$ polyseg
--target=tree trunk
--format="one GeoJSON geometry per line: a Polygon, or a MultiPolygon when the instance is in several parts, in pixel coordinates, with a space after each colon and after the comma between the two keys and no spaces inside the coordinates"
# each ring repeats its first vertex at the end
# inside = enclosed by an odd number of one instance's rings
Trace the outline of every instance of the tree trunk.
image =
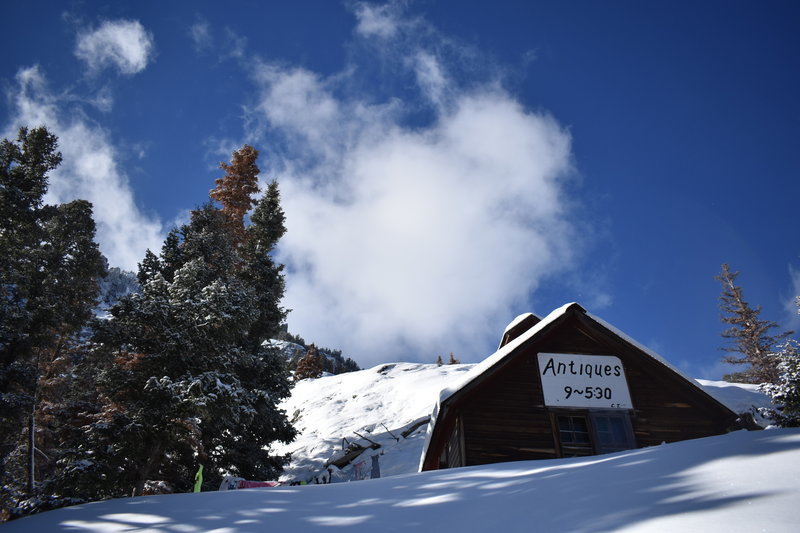
{"type": "Polygon", "coordinates": [[[160,444],[156,444],[149,456],[146,463],[140,471],[134,487],[133,496],[138,496],[142,495],[145,484],[157,466],[160,466],[161,446],[160,444]]]}
{"type": "MultiPolygon", "coordinates": [[[[34,493],[35,477],[35,411],[32,411],[29,417],[28,426],[28,478],[27,491],[30,496],[34,493]]],[[[35,408],[35,401],[34,403],[34,410],[35,408]]]]}

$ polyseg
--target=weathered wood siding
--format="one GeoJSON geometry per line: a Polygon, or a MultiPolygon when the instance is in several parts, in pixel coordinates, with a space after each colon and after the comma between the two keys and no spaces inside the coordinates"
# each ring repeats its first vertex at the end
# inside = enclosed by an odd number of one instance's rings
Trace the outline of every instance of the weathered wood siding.
{"type": "Polygon", "coordinates": [[[460,411],[463,421],[467,466],[517,460],[554,458],[555,448],[548,414],[544,409],[541,391],[534,366],[530,358],[522,358],[502,370],[497,376],[472,395],[460,411]]]}
{"type": "Polygon", "coordinates": [[[735,421],[735,416],[673,371],[597,324],[581,312],[574,312],[519,348],[497,368],[471,383],[451,398],[450,415],[460,417],[462,425],[454,424],[444,440],[451,450],[459,427],[463,427],[465,462],[459,464],[473,465],[518,460],[554,458],[560,455],[550,415],[551,410],[545,406],[539,377],[537,356],[538,352],[571,353],[618,356],[623,364],[634,409],[630,412],[633,431],[638,447],[726,433],[735,421]]]}
{"type": "Polygon", "coordinates": [[[463,426],[460,419],[457,418],[454,425],[453,429],[450,433],[447,444],[446,453],[446,462],[449,468],[465,466],[465,461],[463,443],[463,426]]]}

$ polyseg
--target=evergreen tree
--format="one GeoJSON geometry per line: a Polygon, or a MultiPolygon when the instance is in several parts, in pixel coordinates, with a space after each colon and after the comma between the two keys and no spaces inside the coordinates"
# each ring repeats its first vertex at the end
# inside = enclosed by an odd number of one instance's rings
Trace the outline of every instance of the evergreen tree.
{"type": "Polygon", "coordinates": [[[276,337],[280,332],[286,316],[286,310],[279,305],[285,291],[283,271],[284,265],[273,262],[272,255],[279,240],[286,232],[285,215],[280,205],[280,194],[277,182],[273,180],[268,186],[266,192],[256,203],[249,225],[246,229],[245,240],[240,247],[239,251],[246,260],[240,276],[249,284],[258,288],[256,307],[259,315],[251,327],[250,336],[253,342],[260,343],[267,339],[276,337]]]}
{"type": "MultiPolygon", "coordinates": [[[[169,234],[159,256],[149,251],[139,269],[142,292],[129,295],[110,310],[112,318],[97,325],[91,357],[105,402],[86,424],[83,441],[76,443],[61,483],[76,488],[77,495],[88,500],[142,493],[149,481],[162,481],[177,491],[189,491],[200,463],[204,466],[204,487],[218,486],[223,472],[252,479],[274,479],[288,458],[270,455],[270,442],[291,440],[296,435],[277,403],[290,393],[286,360],[263,343],[281,328],[286,312],[279,306],[283,291],[282,265],[275,265],[269,253],[276,243],[262,235],[282,235],[284,230],[262,226],[278,223],[270,216],[238,231],[238,211],[206,205],[192,213],[191,222],[169,234]]],[[[271,199],[261,199],[256,209],[277,198],[277,186],[271,199]]],[[[230,181],[228,193],[237,182],[230,181]]]]}
{"type": "MultiPolygon", "coordinates": [[[[323,347],[317,347],[317,352],[320,356],[322,364],[322,371],[334,375],[361,370],[359,366],[353,359],[343,357],[341,350],[337,350],[323,347]]],[[[288,340],[303,347],[295,349],[289,357],[288,364],[290,370],[295,371],[299,362],[306,354],[308,349],[305,343],[301,337],[292,335],[285,331],[278,334],[277,338],[281,340],[288,340]]],[[[285,348],[283,354],[288,355],[285,348]]]]}
{"type": "Polygon", "coordinates": [[[257,203],[252,197],[259,192],[258,181],[258,175],[260,171],[256,163],[259,153],[256,149],[246,144],[240,149],[232,153],[231,164],[222,162],[219,167],[225,171],[225,176],[216,180],[216,187],[210,191],[210,197],[219,202],[230,223],[231,230],[237,241],[243,240],[245,231],[244,216],[257,203]]]}
{"type": "Polygon", "coordinates": [[[436,360],[435,363],[437,366],[441,366],[444,364],[441,355],[438,355],[436,360]]]}
{"type": "Polygon", "coordinates": [[[791,339],[778,347],[778,351],[773,355],[779,375],[775,383],[765,383],[760,386],[761,390],[767,394],[775,405],[775,409],[768,409],[765,414],[769,416],[781,427],[800,427],[800,343],[791,339]]]}
{"type": "MultiPolygon", "coordinates": [[[[777,347],[777,351],[772,355],[779,374],[778,379],[774,382],[760,384],[759,389],[770,397],[775,408],[762,410],[763,414],[773,419],[778,426],[785,427],[800,427],[800,344],[795,339],[790,339],[777,347]]],[[[800,295],[794,299],[800,314],[800,295]]]]}
{"type": "Polygon", "coordinates": [[[456,359],[454,356],[453,352],[451,352],[449,356],[448,365],[459,364],[460,364],[460,360],[456,359]]]}
{"type": "Polygon", "coordinates": [[[323,372],[323,363],[315,345],[311,344],[308,348],[306,355],[299,360],[295,369],[294,380],[299,381],[303,379],[314,378],[319,378],[323,372]]]}
{"type": "Polygon", "coordinates": [[[41,418],[44,406],[58,398],[49,383],[66,363],[75,340],[91,315],[98,292],[97,278],[104,272],[104,261],[94,240],[95,230],[90,203],[80,200],[56,206],[42,204],[48,185],[48,173],[61,163],[61,155],[56,151],[57,139],[44,128],[29,130],[22,128],[15,143],[4,139],[0,145],[0,436],[0,479],[3,483],[2,505],[7,508],[13,500],[33,496],[36,491],[36,451],[47,457],[47,443],[36,438],[48,432],[37,430],[37,418],[41,418]],[[24,441],[20,439],[24,425],[27,429],[24,441]],[[26,478],[27,483],[23,490],[21,480],[26,478]]]}
{"type": "Polygon", "coordinates": [[[724,380],[750,383],[776,383],[779,377],[779,372],[776,361],[771,355],[775,345],[793,332],[785,332],[773,337],[769,331],[778,327],[777,323],[760,319],[761,306],[753,308],[743,299],[743,290],[734,283],[740,272],[731,272],[727,264],[722,264],[722,274],[714,278],[721,282],[723,291],[720,300],[720,308],[723,314],[721,320],[731,326],[722,333],[722,337],[731,341],[730,345],[723,348],[726,352],[739,355],[729,355],[723,358],[724,362],[736,365],[750,365],[745,370],[725,375],[724,380]]]}

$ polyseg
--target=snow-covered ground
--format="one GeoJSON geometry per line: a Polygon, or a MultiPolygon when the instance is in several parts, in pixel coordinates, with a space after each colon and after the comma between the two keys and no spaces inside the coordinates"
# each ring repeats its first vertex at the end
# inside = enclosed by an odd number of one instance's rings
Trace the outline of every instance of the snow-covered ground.
{"type": "Polygon", "coordinates": [[[800,430],[769,430],[731,434],[588,458],[519,462],[403,475],[362,482],[145,497],[98,502],[44,513],[0,526],[2,533],[47,531],[148,532],[340,531],[533,532],[752,532],[756,531],[793,532],[798,528],[796,509],[800,498],[800,430]]]}
{"type": "Polygon", "coordinates": [[[292,453],[292,461],[282,476],[283,480],[311,481],[316,476],[325,475],[327,462],[342,456],[349,442],[371,447],[371,441],[380,445],[377,449],[369,449],[340,472],[334,469],[333,482],[371,476],[372,455],[378,455],[381,477],[416,472],[427,426],[423,424],[403,438],[402,433],[429,417],[440,390],[448,384],[460,379],[473,365],[443,365],[411,363],[380,364],[370,369],[316,379],[303,380],[294,387],[291,397],[281,404],[299,432],[297,439],[290,444],[276,447],[275,452],[281,454],[292,453]]]}
{"type": "MultiPolygon", "coordinates": [[[[331,475],[332,484],[296,486],[122,499],[66,508],[0,525],[0,533],[23,531],[175,532],[310,531],[334,529],[358,531],[472,531],[577,532],[616,531],[660,532],[669,531],[737,532],[798,530],[795,507],[800,500],[800,430],[743,431],[721,436],[587,458],[523,462],[417,473],[428,418],[441,389],[460,381],[474,365],[443,365],[395,363],[351,373],[301,381],[282,405],[301,433],[296,441],[275,451],[294,454],[284,480],[310,480],[323,474],[331,475]],[[352,442],[368,447],[340,469],[326,465],[341,456],[352,442]],[[375,460],[382,478],[343,484],[345,480],[369,478],[375,460]]],[[[738,413],[770,402],[754,386],[699,380],[704,389],[738,413]]]]}
{"type": "MultiPolygon", "coordinates": [[[[282,480],[310,481],[325,473],[327,462],[342,456],[348,443],[356,442],[369,447],[373,440],[380,448],[367,450],[340,471],[333,469],[333,482],[371,476],[372,455],[378,455],[381,477],[417,472],[427,427],[423,425],[404,439],[402,432],[416,422],[429,417],[441,390],[463,380],[465,374],[473,368],[474,364],[444,365],[409,363],[383,364],[357,372],[300,381],[294,388],[291,397],[281,405],[300,433],[295,442],[275,448],[278,454],[291,453],[293,458],[282,480]]],[[[753,385],[732,384],[720,381],[698,380],[703,389],[737,413],[749,411],[752,406],[762,407],[770,405],[769,399],[753,385]]]]}

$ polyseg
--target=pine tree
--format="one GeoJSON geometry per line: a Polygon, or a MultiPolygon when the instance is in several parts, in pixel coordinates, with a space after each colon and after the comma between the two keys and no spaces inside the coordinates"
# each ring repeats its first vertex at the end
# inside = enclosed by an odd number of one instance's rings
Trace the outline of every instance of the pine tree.
{"type": "Polygon", "coordinates": [[[721,321],[732,326],[721,333],[722,337],[731,341],[730,345],[722,348],[724,351],[740,355],[729,355],[723,358],[724,362],[736,365],[750,365],[745,370],[725,375],[724,380],[750,383],[776,383],[779,377],[779,372],[775,359],[771,357],[774,346],[793,332],[785,332],[773,337],[769,331],[778,327],[777,323],[760,319],[761,306],[753,308],[744,300],[742,288],[734,284],[739,272],[731,272],[727,264],[722,264],[722,274],[714,278],[721,282],[723,291],[720,300],[720,308],[723,314],[721,321]]]}
{"type": "Polygon", "coordinates": [[[441,366],[444,364],[441,355],[438,355],[436,360],[435,363],[437,366],[441,366]]]}
{"type": "Polygon", "coordinates": [[[800,344],[795,340],[791,339],[779,346],[777,352],[773,355],[779,375],[775,383],[764,383],[759,388],[768,395],[776,407],[772,409],[767,409],[765,414],[773,419],[778,426],[785,427],[800,427],[800,344]]]}
{"type": "Polygon", "coordinates": [[[259,153],[256,149],[246,144],[240,149],[232,153],[231,164],[222,162],[219,167],[225,171],[225,176],[216,180],[216,187],[210,191],[210,197],[222,204],[222,210],[230,221],[231,230],[237,242],[243,240],[245,231],[244,216],[257,203],[252,197],[259,192],[258,181],[258,175],[260,171],[256,163],[259,153]]]}
{"type": "Polygon", "coordinates": [[[303,379],[318,378],[323,374],[323,363],[315,345],[311,344],[308,348],[306,355],[299,360],[295,369],[294,380],[299,381],[303,379]]]}
{"type": "MultiPolygon", "coordinates": [[[[75,494],[88,500],[142,493],[149,481],[161,481],[178,491],[190,490],[199,464],[204,465],[204,487],[218,485],[223,472],[257,480],[274,478],[288,459],[269,454],[272,441],[290,441],[295,433],[276,403],[289,394],[289,382],[285,359],[263,343],[282,326],[286,312],[279,306],[283,291],[282,265],[276,265],[269,254],[276,242],[266,242],[256,224],[236,230],[237,213],[208,204],[194,211],[189,223],[169,234],[159,256],[149,252],[140,266],[141,293],[129,295],[110,310],[112,319],[97,324],[91,357],[105,402],[84,427],[84,439],[76,444],[61,483],[77,487],[75,494]]],[[[273,227],[272,235],[284,234],[273,227]]]]}
{"type": "Polygon", "coordinates": [[[61,155],[56,151],[57,139],[44,128],[29,130],[21,128],[16,143],[5,140],[0,143],[0,297],[0,436],[0,478],[3,482],[2,503],[5,507],[25,493],[30,499],[38,489],[36,473],[44,470],[36,463],[36,454],[47,456],[47,443],[40,438],[47,431],[37,431],[37,420],[42,417],[46,405],[58,397],[48,385],[57,370],[69,362],[71,348],[90,316],[98,293],[97,279],[106,267],[94,239],[95,231],[91,205],[83,199],[56,206],[42,204],[48,183],[48,173],[61,163],[61,155]],[[20,439],[23,423],[27,427],[24,445],[20,439]],[[25,478],[27,483],[23,490],[19,481],[25,478]]]}
{"type": "Polygon", "coordinates": [[[278,242],[286,232],[284,213],[280,205],[280,194],[277,182],[273,180],[268,186],[266,192],[256,203],[251,219],[251,223],[246,229],[244,242],[240,247],[240,252],[246,260],[240,276],[249,284],[258,287],[256,308],[259,314],[250,331],[250,336],[254,342],[261,343],[264,339],[275,338],[280,332],[286,316],[286,310],[280,306],[285,290],[285,283],[283,275],[283,265],[274,263],[272,255],[278,242]]]}
{"type": "Polygon", "coordinates": [[[460,360],[456,359],[454,356],[453,352],[451,352],[449,356],[448,365],[459,364],[460,364],[460,360]]]}

